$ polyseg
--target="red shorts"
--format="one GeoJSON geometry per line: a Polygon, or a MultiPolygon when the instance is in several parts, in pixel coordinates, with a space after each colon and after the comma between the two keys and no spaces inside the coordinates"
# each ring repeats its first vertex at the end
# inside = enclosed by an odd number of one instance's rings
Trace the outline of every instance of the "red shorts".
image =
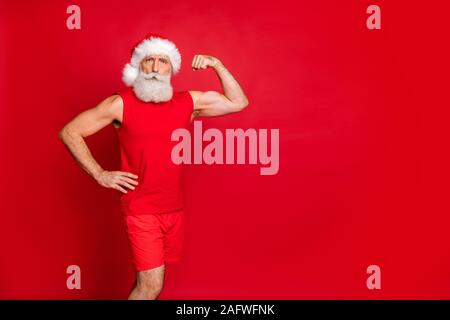
{"type": "Polygon", "coordinates": [[[183,210],[173,212],[158,214],[138,215],[134,216],[128,215],[124,215],[124,223],[128,236],[131,252],[133,264],[136,271],[141,271],[150,269],[161,266],[165,261],[172,262],[181,260],[182,255],[182,251],[184,239],[185,215],[183,210]]]}

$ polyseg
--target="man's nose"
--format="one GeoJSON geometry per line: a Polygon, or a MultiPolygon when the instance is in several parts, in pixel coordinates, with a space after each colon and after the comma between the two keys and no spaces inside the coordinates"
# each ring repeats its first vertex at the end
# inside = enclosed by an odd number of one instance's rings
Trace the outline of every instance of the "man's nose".
{"type": "Polygon", "coordinates": [[[154,72],[158,72],[158,59],[155,59],[153,65],[152,71],[154,72]]]}

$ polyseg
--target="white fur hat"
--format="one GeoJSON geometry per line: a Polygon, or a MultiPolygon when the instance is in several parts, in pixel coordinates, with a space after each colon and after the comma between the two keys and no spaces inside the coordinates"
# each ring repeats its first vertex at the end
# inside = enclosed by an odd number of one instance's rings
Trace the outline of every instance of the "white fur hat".
{"type": "Polygon", "coordinates": [[[142,60],[146,57],[153,54],[165,55],[168,56],[172,65],[172,73],[175,74],[180,70],[181,64],[181,56],[175,44],[169,40],[157,34],[149,33],[143,40],[136,44],[132,50],[131,61],[125,65],[122,74],[122,81],[128,86],[132,86],[139,73],[139,66],[142,60]]]}

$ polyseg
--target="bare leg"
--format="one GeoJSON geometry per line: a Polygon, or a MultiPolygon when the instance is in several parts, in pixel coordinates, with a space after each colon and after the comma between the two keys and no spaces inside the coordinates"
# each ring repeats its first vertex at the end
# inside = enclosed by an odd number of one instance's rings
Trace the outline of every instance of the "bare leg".
{"type": "Polygon", "coordinates": [[[130,294],[128,300],[156,300],[161,292],[163,288],[164,282],[164,278],[165,264],[160,266],[152,269],[137,272],[136,280],[134,288],[130,294]]]}

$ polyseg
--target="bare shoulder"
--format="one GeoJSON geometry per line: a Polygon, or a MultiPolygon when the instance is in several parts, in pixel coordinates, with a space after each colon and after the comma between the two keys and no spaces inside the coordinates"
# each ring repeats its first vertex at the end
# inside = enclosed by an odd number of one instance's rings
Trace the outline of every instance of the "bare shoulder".
{"type": "Polygon", "coordinates": [[[197,98],[203,96],[210,96],[219,94],[218,92],[214,91],[196,91],[190,90],[188,91],[193,98],[197,98]]]}
{"type": "Polygon", "coordinates": [[[97,107],[101,113],[108,117],[112,120],[122,121],[123,105],[123,101],[120,95],[115,94],[113,95],[108,97],[98,104],[97,107]]]}
{"type": "Polygon", "coordinates": [[[192,98],[194,102],[195,102],[202,93],[201,91],[196,91],[190,90],[188,91],[192,98]]]}
{"type": "Polygon", "coordinates": [[[108,97],[102,101],[99,105],[100,106],[101,104],[104,108],[109,109],[119,109],[123,107],[123,101],[121,96],[117,94],[115,94],[113,95],[108,97]]]}
{"type": "Polygon", "coordinates": [[[208,104],[215,101],[216,100],[221,97],[221,94],[215,91],[189,91],[194,103],[194,106],[199,106],[203,105],[208,104]]]}

